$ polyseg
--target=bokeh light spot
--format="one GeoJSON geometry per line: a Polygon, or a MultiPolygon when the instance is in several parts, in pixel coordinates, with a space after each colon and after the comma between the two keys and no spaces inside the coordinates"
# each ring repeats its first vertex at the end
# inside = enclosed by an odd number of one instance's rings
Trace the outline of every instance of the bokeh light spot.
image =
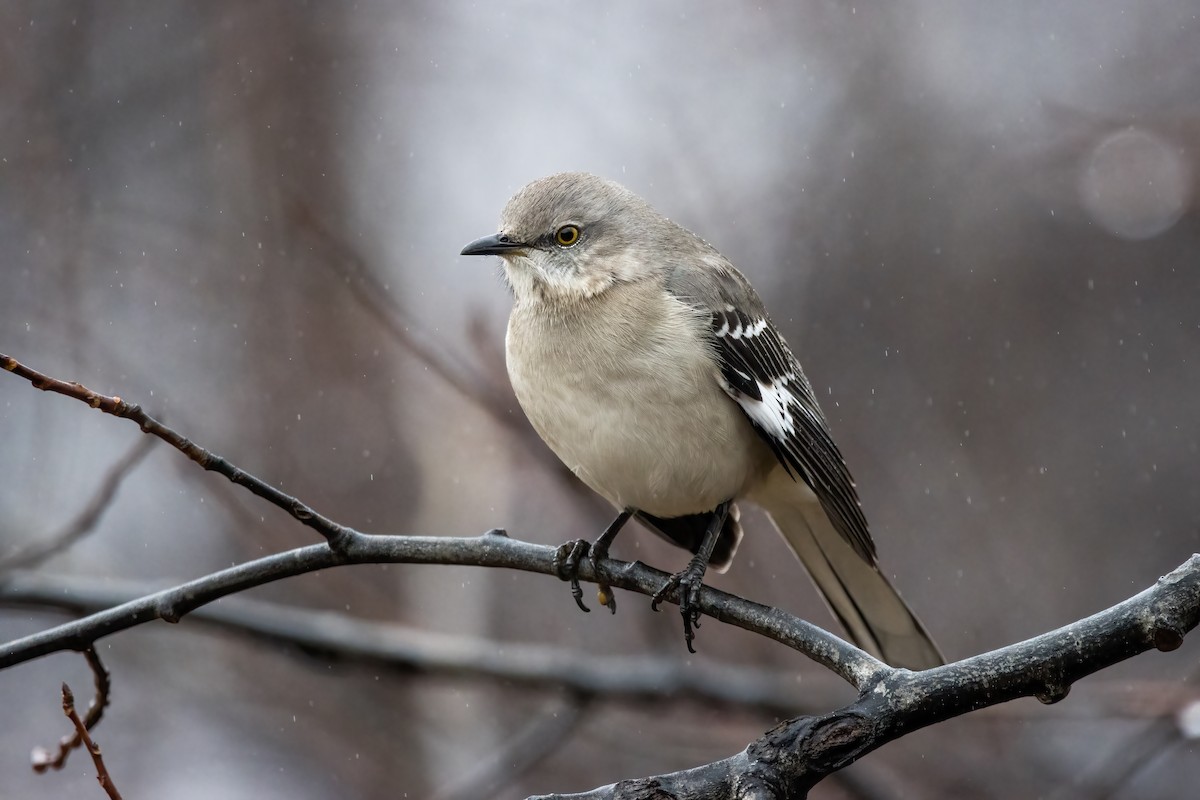
{"type": "Polygon", "coordinates": [[[1115,236],[1130,240],[1142,240],[1161,234],[1177,222],[1188,206],[1191,173],[1189,161],[1180,149],[1154,134],[1138,128],[1127,128],[1107,136],[1095,146],[1081,173],[1079,189],[1083,205],[1095,221],[1115,236]]]}

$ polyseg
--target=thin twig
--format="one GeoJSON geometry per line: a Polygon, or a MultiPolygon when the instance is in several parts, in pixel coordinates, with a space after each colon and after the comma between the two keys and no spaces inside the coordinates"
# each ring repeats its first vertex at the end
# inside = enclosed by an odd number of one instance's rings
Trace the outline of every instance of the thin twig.
{"type": "MultiPolygon", "coordinates": [[[[94,729],[98,725],[109,702],[111,687],[110,675],[103,665],[94,649],[86,648],[84,655],[93,675],[95,694],[88,707],[83,725],[86,730],[94,729]]],[[[32,755],[32,766],[35,772],[42,773],[49,769],[58,770],[64,766],[70,753],[86,741],[77,728],[75,732],[60,739],[57,752],[52,756],[46,748],[39,747],[35,748],[32,755]]]]}
{"type": "Polygon", "coordinates": [[[131,449],[111,467],[90,501],[70,523],[53,535],[33,541],[0,561],[0,575],[11,570],[33,566],[65,550],[92,530],[111,504],[120,485],[150,451],[154,443],[153,439],[139,438],[131,449]]]}
{"type": "Polygon", "coordinates": [[[93,674],[95,694],[87,710],[85,718],[87,730],[92,730],[99,724],[103,717],[103,713],[110,701],[111,685],[111,676],[101,661],[96,651],[92,648],[88,648],[84,653],[85,658],[93,674]]]}
{"type": "Polygon", "coordinates": [[[100,394],[78,383],[59,380],[39,372],[4,354],[0,354],[0,367],[29,381],[35,388],[60,394],[79,400],[107,414],[134,421],[145,432],[158,437],[183,453],[206,470],[214,471],[291,514],[294,518],[321,534],[335,550],[341,547],[348,529],[321,515],[299,500],[273,487],[221,457],[194,443],[148,414],[139,405],[127,403],[119,397],[100,394]]]}
{"type": "Polygon", "coordinates": [[[97,780],[112,800],[121,800],[121,796],[105,766],[99,747],[89,735],[89,728],[78,715],[74,706],[74,697],[68,685],[64,682],[62,686],[62,702],[64,712],[74,725],[76,734],[86,747],[91,756],[97,771],[97,780]]]}

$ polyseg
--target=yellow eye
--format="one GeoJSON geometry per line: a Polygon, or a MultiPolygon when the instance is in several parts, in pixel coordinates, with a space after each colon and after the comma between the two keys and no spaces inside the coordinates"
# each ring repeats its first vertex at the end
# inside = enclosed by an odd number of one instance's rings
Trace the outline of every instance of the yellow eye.
{"type": "Polygon", "coordinates": [[[580,230],[577,226],[568,224],[561,227],[555,232],[555,240],[560,246],[569,247],[577,243],[581,234],[580,230]]]}

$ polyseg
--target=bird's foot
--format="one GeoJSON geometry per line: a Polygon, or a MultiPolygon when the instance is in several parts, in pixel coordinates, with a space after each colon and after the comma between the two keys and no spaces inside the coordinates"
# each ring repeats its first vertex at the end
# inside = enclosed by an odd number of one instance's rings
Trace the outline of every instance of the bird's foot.
{"type": "MultiPolygon", "coordinates": [[[[578,573],[583,558],[587,556],[595,575],[599,578],[599,562],[608,557],[608,546],[600,541],[591,545],[584,539],[570,541],[560,546],[556,551],[554,557],[554,566],[556,573],[562,580],[570,582],[572,595],[579,608],[586,612],[591,612],[583,601],[583,591],[580,585],[578,573]]],[[[599,603],[609,609],[614,615],[616,611],[615,593],[608,584],[598,579],[597,598],[599,603]]]]}
{"type": "Polygon", "coordinates": [[[571,594],[579,608],[586,613],[591,611],[583,602],[583,592],[579,582],[578,573],[582,558],[589,553],[591,546],[585,539],[577,539],[565,543],[556,549],[553,559],[553,565],[556,573],[561,580],[570,581],[571,594]]]}
{"type": "Polygon", "coordinates": [[[652,610],[657,611],[659,606],[671,594],[678,591],[679,606],[683,621],[685,640],[689,652],[695,653],[693,642],[695,638],[695,629],[700,627],[701,612],[699,608],[699,597],[707,562],[698,556],[691,560],[685,569],[673,575],[656,593],[652,599],[652,610]]]}
{"type": "Polygon", "coordinates": [[[611,587],[601,577],[599,562],[607,558],[610,546],[615,537],[635,512],[631,509],[623,509],[593,544],[581,539],[567,542],[557,549],[554,556],[554,568],[559,577],[565,581],[570,581],[572,595],[580,609],[586,612],[590,611],[583,602],[582,597],[583,593],[579,583],[578,573],[582,559],[586,554],[591,565],[593,574],[598,584],[597,597],[599,603],[615,614],[616,608],[615,596],[611,587]]]}

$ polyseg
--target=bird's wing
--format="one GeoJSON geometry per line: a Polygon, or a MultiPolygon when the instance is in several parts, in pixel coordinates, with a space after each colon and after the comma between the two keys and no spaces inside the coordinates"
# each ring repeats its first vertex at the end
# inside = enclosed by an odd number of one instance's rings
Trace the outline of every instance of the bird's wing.
{"type": "Polygon", "coordinates": [[[710,315],[710,342],[719,365],[722,388],[738,405],[793,479],[798,476],[811,488],[835,528],[867,563],[875,564],[875,549],[848,467],[832,438],[811,386],[791,350],[768,317],[763,304],[745,277],[728,263],[707,259],[701,268],[676,269],[667,275],[666,287],[674,296],[710,315]]]}

